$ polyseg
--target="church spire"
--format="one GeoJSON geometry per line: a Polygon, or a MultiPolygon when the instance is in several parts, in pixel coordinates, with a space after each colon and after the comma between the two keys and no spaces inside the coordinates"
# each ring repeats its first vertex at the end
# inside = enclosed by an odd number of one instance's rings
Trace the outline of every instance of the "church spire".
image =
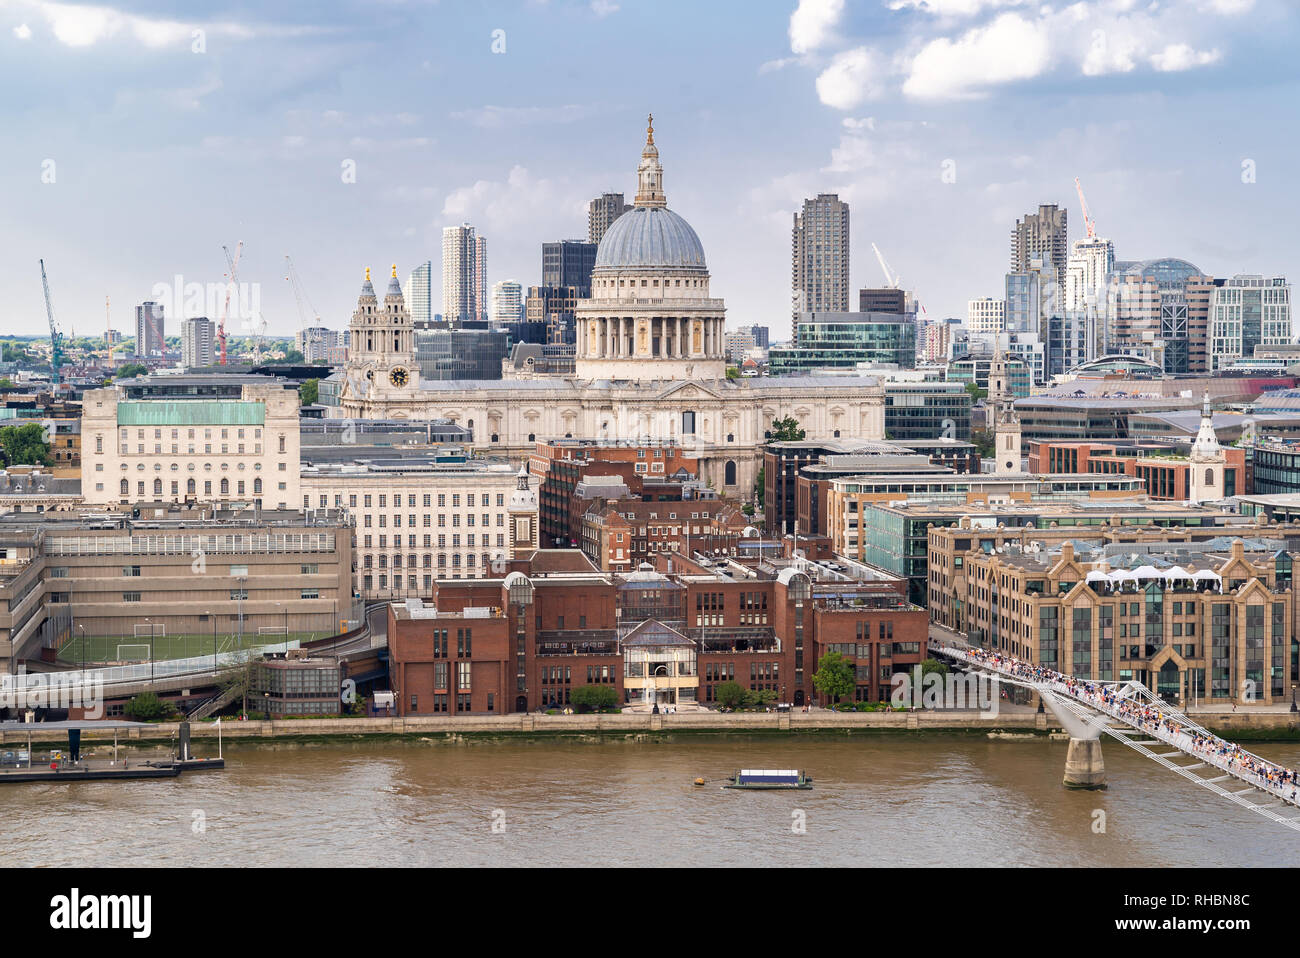
{"type": "Polygon", "coordinates": [[[653,114],[648,119],[646,142],[643,149],[641,161],[638,167],[638,191],[634,200],[634,207],[666,207],[666,198],[663,191],[662,170],[658,157],[658,150],[654,143],[653,114]]]}

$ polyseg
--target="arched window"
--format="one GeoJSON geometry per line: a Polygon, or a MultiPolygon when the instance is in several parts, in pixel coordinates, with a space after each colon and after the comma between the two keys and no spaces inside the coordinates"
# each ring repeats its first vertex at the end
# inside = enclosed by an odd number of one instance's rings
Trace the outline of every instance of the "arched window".
{"type": "Polygon", "coordinates": [[[1205,476],[1205,483],[1212,486],[1215,481],[1215,474],[1213,469],[1207,469],[1205,476]]]}
{"type": "Polygon", "coordinates": [[[220,481],[220,495],[229,495],[229,480],[223,477],[220,481]]]}
{"type": "Polygon", "coordinates": [[[124,496],[129,494],[129,481],[126,479],[122,479],[120,483],[120,494],[124,496]]]}
{"type": "Polygon", "coordinates": [[[534,442],[536,441],[534,433],[530,433],[528,436],[528,441],[530,442],[534,442]]]}
{"type": "Polygon", "coordinates": [[[737,469],[735,461],[729,460],[725,463],[724,476],[724,485],[735,485],[736,481],[737,469]]]}
{"type": "Polygon", "coordinates": [[[187,481],[187,488],[186,490],[188,495],[192,495],[196,494],[196,480],[190,477],[187,481]]]}
{"type": "Polygon", "coordinates": [[[253,484],[253,490],[254,494],[262,494],[262,480],[259,478],[255,478],[253,484]]]}
{"type": "Polygon", "coordinates": [[[155,496],[161,496],[163,488],[162,480],[156,477],[153,483],[153,492],[155,496]]]}

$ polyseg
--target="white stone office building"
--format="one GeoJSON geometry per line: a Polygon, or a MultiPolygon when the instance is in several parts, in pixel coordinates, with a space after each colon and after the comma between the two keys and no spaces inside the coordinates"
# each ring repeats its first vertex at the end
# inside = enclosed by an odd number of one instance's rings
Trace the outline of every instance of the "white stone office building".
{"type": "Polygon", "coordinates": [[[184,503],[261,504],[268,508],[294,508],[299,499],[299,404],[297,391],[277,385],[244,385],[240,399],[159,399],[127,400],[120,386],[85,391],[83,402],[82,435],[82,494],[85,504],[125,509],[144,503],[184,503]]]}

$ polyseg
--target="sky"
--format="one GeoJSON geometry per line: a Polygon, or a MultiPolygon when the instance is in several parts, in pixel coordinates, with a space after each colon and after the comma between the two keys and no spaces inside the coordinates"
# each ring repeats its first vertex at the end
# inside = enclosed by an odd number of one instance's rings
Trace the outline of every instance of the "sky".
{"type": "Polygon", "coordinates": [[[290,335],[303,324],[283,260],[291,254],[310,305],[330,328],[348,324],[367,265],[378,279],[433,261],[435,305],[440,301],[441,228],[469,221],[488,239],[489,279],[540,283],[540,243],[586,236],[586,201],[606,190],[634,194],[647,113],[653,112],[669,205],[697,229],[730,327],[757,322],[789,334],[791,216],[808,196],[834,191],[851,204],[852,288],[882,285],[873,242],[932,317],[964,316],[968,298],[1002,295],[1014,220],[1045,202],[1068,207],[1071,242],[1084,234],[1074,179],[1080,177],[1099,235],[1113,239],[1118,259],[1183,257],[1211,275],[1295,273],[1300,192],[1297,186],[1300,3],[1289,0],[1096,0],[1068,3],[992,0],[519,0],[209,2],[201,14],[158,2],[81,5],[43,0],[0,0],[0,333],[41,334],[46,326],[38,260],[44,258],[62,331],[100,335],[110,297],[113,327],[134,335],[134,305],[177,283],[223,283],[225,254],[243,240],[240,278],[272,335],[290,335]]]}

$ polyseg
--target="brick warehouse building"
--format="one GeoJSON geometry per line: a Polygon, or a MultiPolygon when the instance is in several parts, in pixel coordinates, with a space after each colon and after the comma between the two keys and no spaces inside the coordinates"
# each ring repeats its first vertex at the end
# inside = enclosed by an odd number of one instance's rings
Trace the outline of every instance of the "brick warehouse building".
{"type": "Polygon", "coordinates": [[[577,550],[542,550],[514,563],[504,579],[438,581],[432,604],[414,600],[389,606],[391,677],[400,715],[518,712],[568,704],[574,686],[609,685],[627,706],[712,704],[719,684],[731,680],[749,689],[767,691],[797,707],[818,698],[812,680],[821,655],[840,651],[853,664],[857,678],[856,701],[887,701],[894,672],[909,670],[926,657],[927,613],[906,600],[906,580],[842,559],[820,562],[792,558],[742,560],[729,557],[658,556],[658,570],[647,563],[629,575],[601,572],[577,550]]]}

